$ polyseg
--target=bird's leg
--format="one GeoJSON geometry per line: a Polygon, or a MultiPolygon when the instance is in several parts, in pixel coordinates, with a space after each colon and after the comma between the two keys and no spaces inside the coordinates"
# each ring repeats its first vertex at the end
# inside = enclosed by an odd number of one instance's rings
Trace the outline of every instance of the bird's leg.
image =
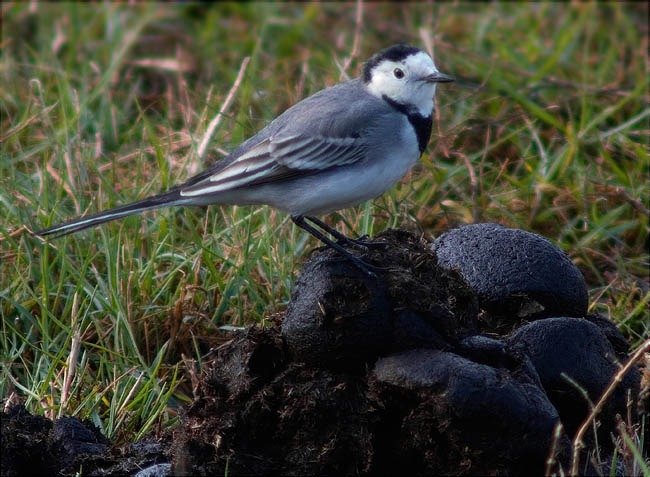
{"type": "Polygon", "coordinates": [[[365,241],[348,237],[344,235],[317,218],[312,216],[305,216],[302,218],[308,220],[334,237],[340,243],[348,244],[364,250],[375,247],[380,248],[387,246],[383,242],[365,241]]]}
{"type": "Polygon", "coordinates": [[[309,221],[335,238],[337,242],[354,246],[359,247],[363,250],[367,250],[367,247],[360,241],[346,236],[340,232],[326,224],[326,223],[315,217],[311,216],[305,216],[302,218],[309,221]]]}
{"type": "MultiPolygon", "coordinates": [[[[298,226],[312,235],[328,246],[334,249],[363,271],[374,277],[376,271],[381,271],[381,268],[371,265],[365,262],[351,253],[338,243],[333,241],[321,232],[305,221],[306,218],[320,226],[319,220],[314,221],[313,217],[297,216],[291,216],[291,220],[298,226]]],[[[337,232],[332,234],[335,238],[342,237],[344,242],[351,240],[337,232]]],[[[325,225],[324,230],[334,230],[325,225]]]]}

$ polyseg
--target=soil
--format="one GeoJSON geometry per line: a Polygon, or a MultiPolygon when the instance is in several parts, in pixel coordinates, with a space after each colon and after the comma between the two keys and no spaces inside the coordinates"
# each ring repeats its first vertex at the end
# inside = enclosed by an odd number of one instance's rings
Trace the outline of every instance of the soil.
{"type": "MultiPolygon", "coordinates": [[[[427,240],[402,231],[388,231],[377,237],[361,255],[364,261],[385,270],[369,274],[327,249],[306,261],[285,316],[265,327],[255,326],[234,334],[216,350],[203,369],[195,400],[183,410],[181,422],[171,433],[124,447],[112,446],[91,423],[68,418],[51,421],[15,406],[2,413],[2,475],[73,475],[83,468],[83,475],[132,475],[148,467],[152,475],[339,475],[533,475],[568,466],[570,435],[554,432],[562,417],[544,389],[544,383],[520,343],[509,343],[514,331],[526,325],[529,317],[482,309],[480,299],[455,272],[441,268],[427,240]]],[[[622,357],[628,345],[611,323],[602,323],[603,317],[561,318],[560,325],[586,320],[603,330],[604,343],[622,357]]],[[[587,413],[584,405],[570,407],[573,413],[587,413]]],[[[607,411],[625,413],[626,408],[607,411]]]]}

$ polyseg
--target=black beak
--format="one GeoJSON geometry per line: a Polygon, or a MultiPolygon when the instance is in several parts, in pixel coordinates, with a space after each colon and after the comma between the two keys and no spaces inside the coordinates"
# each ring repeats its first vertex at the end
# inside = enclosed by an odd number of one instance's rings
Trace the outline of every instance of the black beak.
{"type": "Polygon", "coordinates": [[[454,78],[448,75],[438,72],[436,72],[421,79],[424,81],[431,83],[444,83],[453,82],[454,78]]]}

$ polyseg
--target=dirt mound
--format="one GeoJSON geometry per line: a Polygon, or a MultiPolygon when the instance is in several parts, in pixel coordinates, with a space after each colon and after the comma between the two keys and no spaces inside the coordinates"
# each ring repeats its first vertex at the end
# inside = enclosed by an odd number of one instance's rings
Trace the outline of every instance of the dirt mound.
{"type": "MultiPolygon", "coordinates": [[[[464,231],[455,257],[461,256],[468,243],[488,257],[477,261],[485,271],[467,282],[455,267],[439,263],[432,244],[407,232],[388,231],[375,238],[359,256],[379,270],[373,276],[328,249],[313,256],[303,268],[284,318],[273,325],[229,334],[231,338],[217,349],[204,369],[195,401],[185,409],[171,439],[138,443],[121,450],[110,445],[91,424],[72,419],[52,421],[27,414],[21,407],[2,414],[2,475],[70,473],[82,468],[85,475],[122,475],[148,468],[149,475],[364,475],[473,475],[540,474],[567,466],[570,438],[589,411],[582,394],[560,375],[567,372],[594,401],[610,381],[627,352],[627,342],[607,319],[594,315],[574,316],[582,306],[580,291],[568,315],[543,313],[554,303],[545,284],[542,301],[534,268],[516,262],[511,271],[501,268],[498,274],[509,277],[502,294],[497,279],[490,286],[489,307],[481,289],[490,278],[490,258],[499,255],[482,241],[468,241],[464,231]],[[554,432],[561,421],[566,431],[554,432]]],[[[612,446],[608,435],[615,430],[616,414],[626,414],[626,390],[638,396],[639,374],[637,369],[627,375],[602,413],[598,439],[605,453],[612,446]]],[[[579,282],[564,256],[544,242],[544,250],[579,282]]],[[[521,249],[529,242],[537,248],[540,240],[517,241],[517,256],[545,259],[521,249]]],[[[510,249],[499,244],[500,255],[510,249]]],[[[456,247],[448,240],[444,247],[456,247]]]]}

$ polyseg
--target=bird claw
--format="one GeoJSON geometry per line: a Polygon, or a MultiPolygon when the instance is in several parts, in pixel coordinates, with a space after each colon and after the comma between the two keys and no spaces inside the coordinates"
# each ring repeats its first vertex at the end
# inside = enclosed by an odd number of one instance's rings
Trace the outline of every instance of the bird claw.
{"type": "Polygon", "coordinates": [[[387,243],[369,239],[369,235],[365,235],[356,239],[347,237],[337,240],[337,243],[342,244],[346,244],[351,246],[363,252],[366,252],[371,249],[384,249],[388,247],[387,243]]]}

